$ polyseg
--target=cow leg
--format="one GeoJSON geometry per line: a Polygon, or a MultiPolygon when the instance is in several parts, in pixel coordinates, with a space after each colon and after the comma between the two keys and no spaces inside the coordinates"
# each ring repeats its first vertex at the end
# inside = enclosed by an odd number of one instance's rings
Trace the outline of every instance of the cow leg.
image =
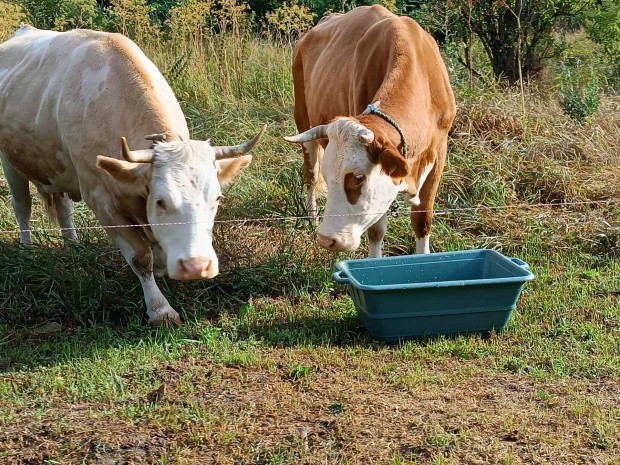
{"type": "Polygon", "coordinates": [[[436,194],[445,163],[447,139],[443,146],[438,152],[434,165],[427,177],[419,192],[420,204],[412,206],[410,217],[412,226],[416,239],[416,254],[426,254],[430,253],[430,244],[429,240],[433,216],[433,207],[436,194]]]}
{"type": "Polygon", "coordinates": [[[382,251],[383,239],[386,233],[387,229],[387,225],[388,221],[387,214],[384,214],[380,219],[367,230],[367,233],[369,241],[369,249],[368,258],[378,258],[382,256],[382,251]]]}
{"type": "Polygon", "coordinates": [[[316,192],[317,188],[322,188],[320,169],[323,149],[317,141],[309,141],[301,144],[304,159],[302,167],[303,176],[307,191],[306,207],[309,215],[316,221],[318,217],[316,197],[316,192]]]}
{"type": "Polygon", "coordinates": [[[138,277],[143,289],[149,324],[153,326],[157,326],[170,321],[180,324],[181,320],[179,315],[171,306],[158,287],[154,279],[153,270],[153,255],[151,250],[148,245],[137,232],[129,228],[119,228],[109,230],[111,237],[115,240],[124,256],[134,272],[138,277]]]}
{"type": "Polygon", "coordinates": [[[75,230],[73,218],[74,212],[74,206],[72,201],[66,193],[55,193],[53,196],[53,203],[59,226],[62,228],[62,234],[65,240],[72,241],[77,240],[77,235],[75,230]]]}
{"type": "Polygon", "coordinates": [[[10,192],[12,197],[12,203],[14,211],[20,231],[20,243],[25,244],[31,244],[30,221],[32,200],[29,189],[29,181],[16,171],[8,161],[0,154],[4,173],[9,185],[10,192]]]}

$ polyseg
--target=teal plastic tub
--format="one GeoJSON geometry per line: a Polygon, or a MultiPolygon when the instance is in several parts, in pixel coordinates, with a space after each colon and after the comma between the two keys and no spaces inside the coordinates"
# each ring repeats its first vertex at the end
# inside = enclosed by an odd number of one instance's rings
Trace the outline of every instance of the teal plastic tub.
{"type": "Polygon", "coordinates": [[[509,258],[494,250],[473,250],[452,252],[340,261],[335,266],[337,270],[332,277],[339,283],[347,285],[361,320],[371,335],[377,339],[389,342],[442,334],[483,333],[502,330],[506,325],[515,307],[524,283],[534,278],[527,263],[517,258],[509,258]]]}

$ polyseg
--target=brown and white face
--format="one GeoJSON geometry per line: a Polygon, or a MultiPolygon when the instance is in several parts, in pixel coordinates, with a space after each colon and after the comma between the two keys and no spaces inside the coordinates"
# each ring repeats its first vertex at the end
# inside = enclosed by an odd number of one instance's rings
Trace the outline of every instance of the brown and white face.
{"type": "MultiPolygon", "coordinates": [[[[212,235],[216,214],[222,194],[222,187],[231,182],[240,170],[248,166],[253,158],[249,155],[233,158],[224,158],[223,147],[212,147],[208,141],[190,141],[159,142],[153,149],[129,152],[124,157],[135,161],[124,161],[107,157],[98,156],[98,167],[108,172],[112,177],[134,193],[142,193],[146,198],[146,215],[153,234],[165,257],[167,273],[171,278],[185,280],[214,278],[219,272],[218,259],[212,245],[212,235]]],[[[242,146],[236,146],[233,154],[248,152],[262,134],[262,130],[257,137],[242,146]]]]}
{"type": "Polygon", "coordinates": [[[298,135],[284,138],[288,141],[298,143],[325,138],[329,140],[324,155],[321,170],[327,185],[327,196],[323,220],[318,228],[317,242],[324,248],[334,251],[350,251],[359,248],[362,234],[385,214],[399,192],[407,188],[402,179],[407,175],[407,164],[394,145],[381,135],[377,136],[367,127],[354,118],[340,117],[326,125],[318,126],[298,135]]]}

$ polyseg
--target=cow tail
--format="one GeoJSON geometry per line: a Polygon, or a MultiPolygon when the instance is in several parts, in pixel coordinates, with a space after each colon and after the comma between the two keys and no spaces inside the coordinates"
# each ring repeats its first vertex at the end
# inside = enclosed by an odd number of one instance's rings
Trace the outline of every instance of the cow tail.
{"type": "Polygon", "coordinates": [[[324,195],[328,194],[327,193],[327,186],[322,173],[320,170],[315,188],[318,192],[324,195]]]}
{"type": "Polygon", "coordinates": [[[58,216],[56,206],[55,198],[53,194],[49,193],[39,193],[44,210],[51,224],[58,225],[58,216]]]}

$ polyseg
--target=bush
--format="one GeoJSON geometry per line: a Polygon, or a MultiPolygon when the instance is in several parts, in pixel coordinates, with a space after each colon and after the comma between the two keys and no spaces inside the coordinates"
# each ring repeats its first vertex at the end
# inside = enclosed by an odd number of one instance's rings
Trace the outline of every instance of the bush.
{"type": "Polygon", "coordinates": [[[0,1],[0,11],[4,11],[0,18],[0,42],[5,40],[13,34],[22,21],[26,21],[26,14],[22,7],[16,4],[0,1]]]}
{"type": "Polygon", "coordinates": [[[110,0],[110,7],[105,11],[108,15],[109,27],[115,31],[127,36],[142,44],[150,42],[158,35],[158,30],[150,24],[150,15],[154,8],[146,2],[148,0],[110,0]]]}
{"type": "Polygon", "coordinates": [[[170,16],[166,23],[170,29],[172,39],[183,44],[189,44],[192,48],[196,48],[202,41],[208,30],[207,17],[211,11],[213,4],[213,0],[182,0],[170,10],[169,15],[170,16]]]}
{"type": "Polygon", "coordinates": [[[54,29],[59,30],[65,30],[77,28],[91,28],[95,25],[98,13],[96,0],[63,0],[58,4],[57,15],[54,21],[54,29]]]}
{"type": "Polygon", "coordinates": [[[316,15],[309,10],[306,6],[294,3],[290,4],[285,4],[274,11],[266,14],[266,19],[270,29],[274,30],[279,39],[293,40],[298,38],[305,32],[312,27],[316,15]]]}
{"type": "Polygon", "coordinates": [[[306,6],[294,3],[290,4],[285,4],[274,11],[266,15],[267,23],[270,29],[274,31],[278,38],[282,39],[293,40],[298,38],[305,32],[312,27],[316,15],[309,10],[306,6]]]}
{"type": "Polygon", "coordinates": [[[571,89],[562,94],[560,103],[565,113],[574,119],[580,122],[584,122],[597,111],[600,103],[600,98],[598,86],[589,84],[581,91],[571,89]]]}
{"type": "Polygon", "coordinates": [[[560,104],[564,112],[573,119],[580,122],[584,122],[597,111],[600,103],[600,88],[597,75],[592,66],[581,66],[581,62],[579,58],[573,57],[567,57],[561,65],[561,70],[558,77],[560,82],[560,104]]]}

